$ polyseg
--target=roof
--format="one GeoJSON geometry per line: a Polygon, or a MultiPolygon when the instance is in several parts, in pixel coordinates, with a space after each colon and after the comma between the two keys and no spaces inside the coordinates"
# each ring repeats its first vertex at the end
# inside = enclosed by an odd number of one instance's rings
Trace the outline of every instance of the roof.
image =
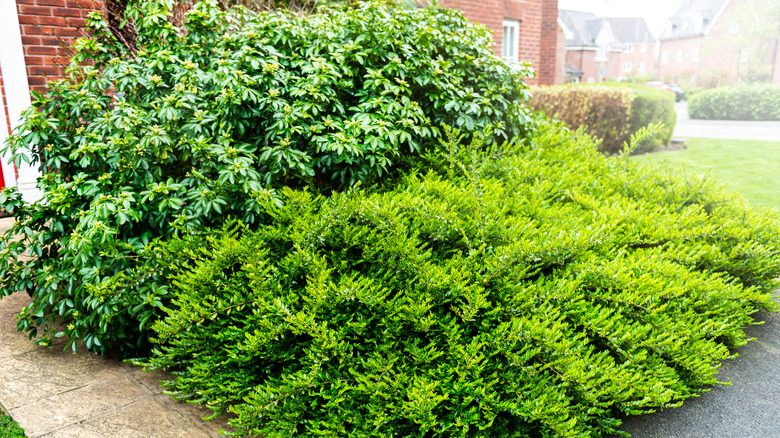
{"type": "Polygon", "coordinates": [[[596,47],[595,40],[599,33],[604,22],[593,13],[568,10],[559,10],[559,18],[565,27],[569,32],[566,32],[566,46],[591,46],[596,47]]]}
{"type": "Polygon", "coordinates": [[[614,36],[617,41],[621,43],[654,43],[655,40],[644,18],[605,18],[610,25],[614,36]]]}
{"type": "Polygon", "coordinates": [[[709,30],[729,0],[684,0],[673,17],[669,21],[667,27],[660,37],[663,40],[684,38],[705,35],[709,30]]]}
{"type": "Polygon", "coordinates": [[[567,64],[565,66],[565,74],[568,76],[581,76],[585,73],[583,71],[567,64]]]}

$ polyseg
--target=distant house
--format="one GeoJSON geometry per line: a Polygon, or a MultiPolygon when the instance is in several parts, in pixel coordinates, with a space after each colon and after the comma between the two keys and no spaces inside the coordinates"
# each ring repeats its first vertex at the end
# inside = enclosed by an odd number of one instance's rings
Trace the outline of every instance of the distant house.
{"type": "Polygon", "coordinates": [[[750,38],[760,20],[764,20],[767,11],[762,11],[755,0],[684,0],[660,37],[659,77],[668,83],[681,83],[700,86],[710,86],[733,83],[744,80],[762,80],[780,83],[780,48],[778,44],[777,24],[780,17],[775,17],[775,30],[772,38],[750,38]]]}
{"type": "Polygon", "coordinates": [[[494,49],[497,54],[514,61],[526,61],[532,64],[538,77],[531,83],[551,85],[563,79],[563,61],[558,54],[558,36],[560,31],[557,20],[558,14],[558,0],[442,0],[438,3],[444,7],[461,10],[467,19],[482,24],[492,31],[494,38],[494,49]]]}
{"type": "Polygon", "coordinates": [[[567,78],[572,82],[598,82],[606,80],[622,80],[631,77],[655,72],[655,56],[656,42],[643,18],[600,18],[591,13],[568,10],[560,10],[558,16],[560,25],[563,29],[566,42],[566,63],[567,78]]]}

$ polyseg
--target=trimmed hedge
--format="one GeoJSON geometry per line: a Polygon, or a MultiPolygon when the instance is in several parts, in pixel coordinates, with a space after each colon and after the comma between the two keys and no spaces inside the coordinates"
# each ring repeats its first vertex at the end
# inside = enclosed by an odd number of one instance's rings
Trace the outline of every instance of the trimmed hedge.
{"type": "Polygon", "coordinates": [[[531,108],[561,120],[573,128],[585,127],[587,133],[601,140],[599,151],[609,154],[614,154],[620,152],[633,134],[643,127],[661,122],[664,126],[651,137],[640,143],[634,152],[648,152],[668,144],[676,123],[676,113],[674,109],[674,96],[667,92],[642,85],[623,83],[604,83],[595,85],[585,84],[532,87],[533,98],[528,102],[531,108]]]}
{"type": "Polygon", "coordinates": [[[762,84],[740,84],[701,91],[688,97],[688,114],[693,119],[765,121],[780,121],[780,85],[762,84]]]}
{"type": "Polygon", "coordinates": [[[399,9],[372,2],[322,9],[322,13],[303,16],[284,11],[255,14],[240,8],[223,12],[214,1],[198,2],[185,14],[183,29],[171,25],[171,1],[130,1],[125,13],[137,32],[137,46],[129,50],[109,32],[104,17],[96,12],[89,17],[95,36],[77,40],[75,57],[66,79],[51,83],[46,95],[36,95],[23,125],[7,146],[21,160],[27,152],[38,161],[45,202],[27,204],[12,189],[0,192],[0,206],[18,219],[0,243],[0,273],[3,295],[27,289],[35,300],[24,309],[19,325],[46,346],[54,336],[68,336],[72,349],[80,339],[91,351],[128,353],[147,346],[147,324],[155,319],[168,294],[155,267],[142,282],[127,282],[125,271],[144,262],[136,253],[155,238],[218,226],[230,215],[254,226],[267,220],[261,204],[277,200],[276,190],[282,187],[306,187],[324,193],[356,184],[392,186],[399,173],[425,165],[420,157],[436,147],[443,124],[458,126],[465,134],[490,130],[493,142],[520,137],[531,128],[529,111],[522,105],[529,95],[523,77],[532,73],[524,67],[509,64],[493,54],[488,29],[468,22],[459,11],[439,8],[399,9]],[[18,254],[34,254],[32,261],[18,262],[18,254]]]}
{"type": "Polygon", "coordinates": [[[376,193],[354,190],[328,198],[305,191],[285,190],[282,205],[266,204],[272,223],[253,232],[237,225],[212,233],[169,242],[158,253],[176,268],[166,317],[153,325],[159,346],[142,365],[175,370],[176,380],[167,383],[169,390],[187,400],[206,404],[218,413],[230,411],[236,433],[272,438],[289,436],[412,437],[600,437],[617,430],[620,415],[643,413],[677,404],[715,382],[719,361],[732,356],[730,348],[747,342],[743,329],[756,311],[775,308],[771,295],[780,274],[778,215],[765,216],[749,209],[740,197],[724,193],[707,180],[687,180],[683,176],[598,154],[590,138],[559,126],[544,126],[528,144],[486,148],[448,142],[439,154],[438,172],[408,176],[391,192],[376,193]]]}

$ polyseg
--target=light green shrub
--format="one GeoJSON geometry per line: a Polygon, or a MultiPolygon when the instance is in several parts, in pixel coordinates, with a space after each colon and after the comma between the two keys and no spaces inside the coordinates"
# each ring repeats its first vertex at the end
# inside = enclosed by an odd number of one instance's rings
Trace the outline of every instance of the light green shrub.
{"type": "Polygon", "coordinates": [[[729,348],[747,342],[742,330],[754,312],[775,307],[771,295],[780,271],[778,219],[752,212],[740,198],[726,194],[706,180],[693,180],[598,154],[588,137],[556,126],[546,127],[525,146],[515,144],[483,150],[479,141],[463,147],[450,140],[441,151],[439,172],[408,176],[393,190],[382,194],[353,190],[328,198],[305,191],[285,190],[283,206],[267,203],[266,212],[274,220],[254,232],[235,224],[219,232],[168,242],[158,253],[177,268],[171,284],[173,300],[154,327],[159,345],[150,359],[138,361],[150,367],[176,370],[168,389],[189,401],[205,403],[217,412],[231,411],[236,433],[272,438],[285,436],[418,437],[602,437],[619,427],[618,417],[675,405],[715,382],[719,360],[732,356],[729,348]]]}

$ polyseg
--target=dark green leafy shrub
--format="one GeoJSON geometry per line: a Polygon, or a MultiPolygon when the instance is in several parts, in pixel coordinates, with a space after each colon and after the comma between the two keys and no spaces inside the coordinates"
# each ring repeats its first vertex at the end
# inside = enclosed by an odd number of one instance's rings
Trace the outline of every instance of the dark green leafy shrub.
{"type": "Polygon", "coordinates": [[[648,152],[669,143],[676,123],[676,113],[674,109],[674,96],[669,93],[646,86],[626,83],[602,83],[597,85],[580,84],[533,88],[533,97],[528,104],[534,109],[561,120],[573,128],[585,127],[587,133],[601,140],[599,150],[610,155],[622,151],[624,144],[629,142],[631,135],[644,127],[662,122],[663,126],[652,136],[642,141],[634,152],[648,152]]]}
{"type": "Polygon", "coordinates": [[[282,205],[265,204],[273,221],[253,232],[234,224],[216,233],[169,241],[163,251],[177,267],[165,318],[153,324],[159,346],[142,365],[176,370],[168,389],[188,400],[208,405],[217,412],[233,411],[237,433],[273,438],[282,436],[419,437],[598,437],[614,431],[622,414],[637,414],[674,405],[695,394],[702,385],[714,384],[719,360],[732,356],[728,348],[746,343],[742,328],[752,322],[751,313],[774,307],[771,295],[780,271],[778,219],[751,212],[740,198],[726,194],[706,180],[693,180],[598,154],[588,137],[559,127],[543,128],[528,146],[510,145],[481,151],[479,141],[463,148],[448,142],[438,173],[407,176],[394,191],[373,194],[358,189],[328,197],[286,188],[282,205]]]}
{"type": "Polygon", "coordinates": [[[688,97],[688,112],[690,117],[694,119],[723,120],[774,121],[780,121],[780,85],[762,84],[743,84],[732,86],[728,86],[701,91],[688,97]]]}
{"type": "Polygon", "coordinates": [[[10,150],[19,155],[29,147],[43,175],[39,183],[46,201],[27,205],[13,192],[4,192],[0,204],[19,219],[1,244],[0,265],[4,295],[23,289],[34,290],[34,302],[24,310],[19,326],[47,343],[52,335],[83,341],[89,349],[102,352],[109,348],[131,351],[144,343],[146,327],[167,297],[159,272],[151,269],[140,283],[127,279],[125,271],[145,262],[136,253],[155,238],[218,226],[229,216],[254,226],[269,218],[260,206],[275,199],[280,186],[305,187],[324,193],[357,183],[390,185],[398,172],[422,164],[417,156],[434,146],[445,122],[472,133],[490,128],[495,142],[523,135],[526,129],[527,88],[521,79],[531,71],[509,65],[493,55],[488,30],[468,23],[459,12],[443,9],[393,9],[374,3],[331,9],[307,17],[285,12],[255,14],[242,9],[220,11],[213,0],[198,3],[184,16],[185,28],[178,29],[169,22],[168,1],[132,2],[125,12],[135,23],[137,45],[130,50],[108,33],[100,15],[91,16],[95,38],[77,40],[75,58],[66,79],[52,83],[46,95],[37,95],[22,127],[10,141],[10,150]],[[16,261],[23,251],[35,256],[31,262],[16,261]],[[65,331],[55,332],[53,322],[64,322],[65,331]]]}

